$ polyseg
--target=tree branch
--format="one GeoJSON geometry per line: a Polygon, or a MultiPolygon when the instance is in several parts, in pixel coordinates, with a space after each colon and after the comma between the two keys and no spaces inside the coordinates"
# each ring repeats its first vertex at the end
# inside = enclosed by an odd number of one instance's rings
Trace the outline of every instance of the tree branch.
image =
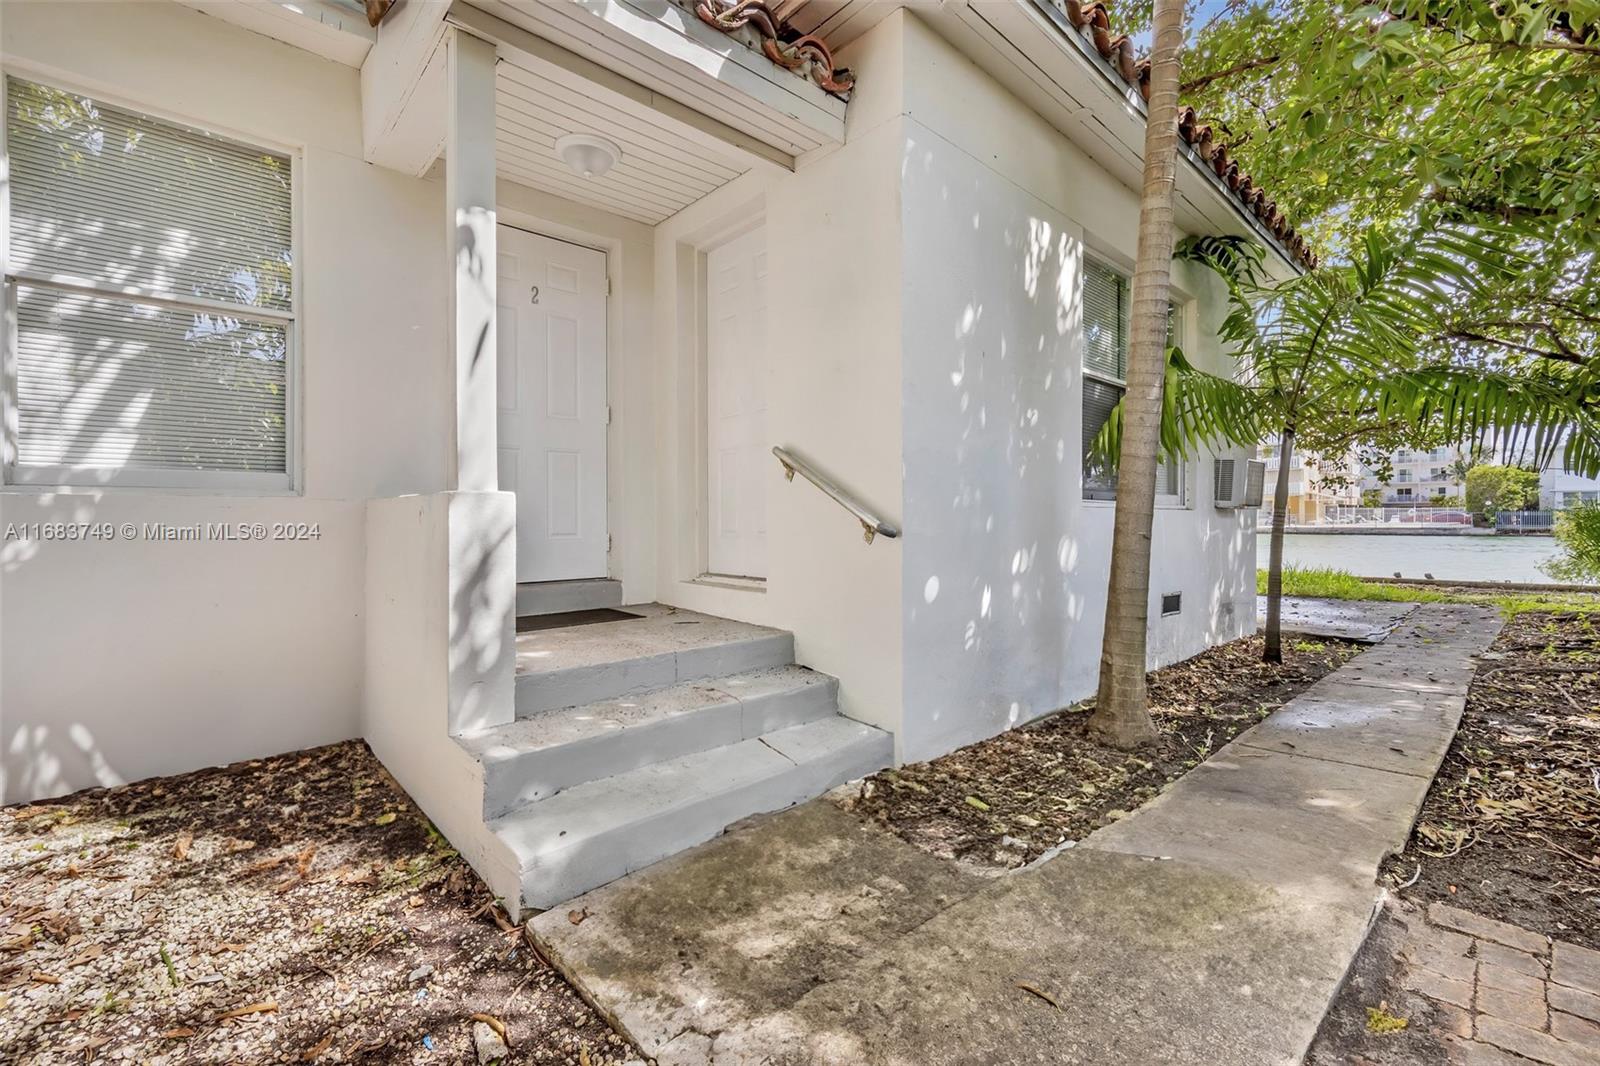
{"type": "Polygon", "coordinates": [[[1280,55],[1275,54],[1241,62],[1224,69],[1193,79],[1180,85],[1180,93],[1187,94],[1203,89],[1215,82],[1257,69],[1278,63],[1281,59],[1280,55]]]}
{"type": "Polygon", "coordinates": [[[1538,357],[1577,366],[1587,366],[1587,361],[1576,355],[1543,349],[1467,330],[1450,330],[1443,334],[1445,338],[1483,344],[1487,344],[1538,357]]]}

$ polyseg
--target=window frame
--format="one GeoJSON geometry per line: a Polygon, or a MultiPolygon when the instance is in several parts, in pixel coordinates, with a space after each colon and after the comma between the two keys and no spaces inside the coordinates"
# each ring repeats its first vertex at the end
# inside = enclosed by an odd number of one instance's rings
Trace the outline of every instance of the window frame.
{"type": "MultiPolygon", "coordinates": [[[[1159,479],[1154,506],[1165,509],[1185,509],[1190,507],[1193,494],[1190,490],[1191,464],[1183,459],[1176,459],[1178,492],[1174,494],[1160,491],[1159,479]]],[[[1086,250],[1083,254],[1083,269],[1078,292],[1081,309],[1090,262],[1121,279],[1126,290],[1131,294],[1131,275],[1108,258],[1086,250]]],[[[1103,506],[1116,504],[1116,490],[1090,490],[1084,458],[1080,454],[1080,498],[1083,503],[1103,506]]],[[[1087,343],[1080,338],[1081,353],[1079,367],[1082,377],[1116,389],[1125,397],[1127,381],[1090,368],[1087,362],[1087,343]]],[[[1188,300],[1182,299],[1179,293],[1172,291],[1169,298],[1172,320],[1172,334],[1177,338],[1179,347],[1184,347],[1188,300]]],[[[1080,401],[1078,405],[1080,420],[1083,414],[1082,385],[1080,381],[1080,401]]],[[[1080,312],[1080,335],[1082,330],[1082,321],[1080,312]]],[[[1126,366],[1126,351],[1122,361],[1126,366]]]]}
{"type": "Polygon", "coordinates": [[[0,302],[5,317],[0,327],[0,492],[148,491],[249,496],[290,496],[303,494],[303,348],[302,337],[303,269],[303,148],[210,123],[110,91],[89,87],[28,63],[7,62],[0,70],[0,98],[8,104],[0,122],[0,158],[8,158],[10,83],[14,78],[136,113],[159,122],[182,127],[244,147],[285,157],[289,168],[289,250],[292,263],[288,309],[258,308],[132,286],[115,286],[85,278],[14,269],[11,259],[11,183],[0,186],[0,302]],[[130,305],[185,312],[220,313],[282,325],[285,334],[284,399],[284,472],[211,469],[98,468],[67,465],[21,465],[17,461],[20,432],[17,293],[18,285],[98,296],[130,305]]]}

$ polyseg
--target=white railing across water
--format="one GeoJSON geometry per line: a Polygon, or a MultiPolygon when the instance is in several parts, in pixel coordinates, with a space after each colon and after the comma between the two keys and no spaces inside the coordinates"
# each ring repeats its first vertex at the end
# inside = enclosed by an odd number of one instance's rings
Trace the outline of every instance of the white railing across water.
{"type": "MultiPolygon", "coordinates": [[[[1394,505],[1377,507],[1331,505],[1323,508],[1317,521],[1300,521],[1295,513],[1290,513],[1288,523],[1291,528],[1324,527],[1391,527],[1412,525],[1430,527],[1453,526],[1472,527],[1472,515],[1462,507],[1442,507],[1394,505]]],[[[1257,513],[1258,529],[1270,529],[1272,522],[1271,506],[1263,506],[1257,513]]]]}

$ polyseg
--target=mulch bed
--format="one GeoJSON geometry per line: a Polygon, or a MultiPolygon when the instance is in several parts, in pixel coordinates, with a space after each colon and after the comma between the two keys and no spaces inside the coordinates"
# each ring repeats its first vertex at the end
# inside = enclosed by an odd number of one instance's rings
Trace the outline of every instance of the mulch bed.
{"type": "Polygon", "coordinates": [[[1592,948],[1600,948],[1600,630],[1593,615],[1529,612],[1511,620],[1478,666],[1458,733],[1428,795],[1417,826],[1403,853],[1385,864],[1386,881],[1410,899],[1446,901],[1470,911],[1538,930],[1592,948]]]}
{"type": "Polygon", "coordinates": [[[1012,868],[1028,863],[1064,841],[1075,841],[1134,810],[1240,733],[1357,653],[1362,646],[1336,641],[1286,639],[1284,664],[1261,662],[1262,638],[1256,635],[1221,645],[1149,675],[1149,703],[1161,739],[1154,749],[1129,753],[1095,743],[1087,734],[1088,705],[1078,706],[928,761],[873,774],[844,805],[933,854],[991,867],[1012,868]]]}
{"type": "Polygon", "coordinates": [[[44,1064],[115,1060],[163,1062],[475,1062],[473,1014],[494,1018],[510,1038],[512,1062],[603,1065],[636,1055],[535,953],[478,880],[358,740],[328,747],[0,810],[0,1061],[44,1064]]]}

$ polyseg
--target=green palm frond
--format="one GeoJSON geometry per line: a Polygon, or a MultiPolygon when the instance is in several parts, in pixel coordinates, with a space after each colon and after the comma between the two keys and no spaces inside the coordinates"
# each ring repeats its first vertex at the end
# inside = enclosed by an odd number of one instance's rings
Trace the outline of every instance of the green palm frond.
{"type": "Polygon", "coordinates": [[[1515,276],[1521,258],[1513,232],[1479,227],[1432,227],[1403,238],[1371,232],[1349,265],[1328,266],[1276,284],[1264,275],[1259,252],[1238,238],[1190,238],[1178,246],[1177,257],[1211,267],[1229,288],[1229,313],[1220,332],[1222,341],[1232,345],[1254,380],[1284,392],[1288,404],[1297,406],[1302,391],[1322,380],[1333,383],[1378,373],[1415,361],[1421,340],[1436,331],[1451,307],[1515,276]]]}
{"type": "MultiPolygon", "coordinates": [[[[1271,425],[1261,417],[1267,411],[1251,386],[1199,369],[1189,362],[1179,347],[1167,348],[1160,433],[1160,454],[1172,458],[1192,458],[1202,446],[1253,445],[1271,425]]],[[[1089,463],[1112,471],[1120,458],[1124,404],[1119,401],[1090,445],[1089,463]]]]}
{"type": "Polygon", "coordinates": [[[1566,469],[1592,477],[1600,474],[1600,427],[1587,391],[1573,376],[1435,365],[1406,370],[1352,384],[1343,394],[1329,393],[1326,401],[1366,414],[1374,424],[1400,424],[1431,428],[1450,441],[1497,444],[1507,453],[1526,454],[1538,465],[1546,465],[1560,451],[1566,469]]]}
{"type": "MultiPolygon", "coordinates": [[[[1209,266],[1228,287],[1228,312],[1218,334],[1240,360],[1240,381],[1198,371],[1176,349],[1169,353],[1160,444],[1165,455],[1189,455],[1198,444],[1254,443],[1287,427],[1320,428],[1338,422],[1352,443],[1366,434],[1398,428],[1462,443],[1491,443],[1547,461],[1560,451],[1568,469],[1600,475],[1600,371],[1574,367],[1460,366],[1430,360],[1429,338],[1446,333],[1451,307],[1514,279],[1523,262],[1514,232],[1492,228],[1439,226],[1405,235],[1370,232],[1348,264],[1327,266],[1286,280],[1273,281],[1264,270],[1261,250],[1241,237],[1189,237],[1178,246],[1177,258],[1209,266]]],[[[1094,443],[1091,455],[1110,466],[1120,449],[1121,411],[1118,407],[1094,443]]]]}

